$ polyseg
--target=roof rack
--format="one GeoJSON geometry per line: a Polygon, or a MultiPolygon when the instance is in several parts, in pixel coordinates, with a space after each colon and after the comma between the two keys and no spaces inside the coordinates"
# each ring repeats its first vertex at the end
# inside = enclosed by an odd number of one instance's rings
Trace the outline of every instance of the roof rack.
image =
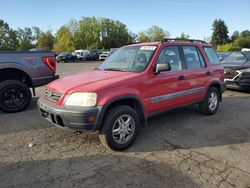
{"type": "Polygon", "coordinates": [[[192,39],[188,39],[174,38],[166,38],[162,40],[161,41],[161,42],[165,42],[176,41],[184,41],[195,42],[199,42],[207,44],[207,42],[200,40],[192,39]]]}

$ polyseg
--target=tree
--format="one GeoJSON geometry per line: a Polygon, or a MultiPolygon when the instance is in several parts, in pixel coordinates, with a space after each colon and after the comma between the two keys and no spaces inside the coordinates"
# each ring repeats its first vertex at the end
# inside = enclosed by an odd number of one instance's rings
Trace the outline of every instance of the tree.
{"type": "Polygon", "coordinates": [[[139,42],[145,42],[150,41],[148,35],[147,36],[146,32],[139,32],[138,34],[138,38],[139,42]]]}
{"type": "Polygon", "coordinates": [[[94,17],[83,17],[79,22],[79,27],[75,33],[75,45],[76,49],[92,49],[99,48],[100,46],[100,37],[99,39],[101,28],[100,30],[100,25],[98,22],[100,21],[94,17]]]}
{"type": "Polygon", "coordinates": [[[169,37],[170,35],[168,31],[162,29],[161,27],[155,25],[150,28],[149,28],[145,31],[139,32],[138,34],[138,38],[139,42],[143,42],[156,41],[160,41],[164,39],[165,38],[169,37]]]}
{"type": "Polygon", "coordinates": [[[136,42],[138,41],[138,37],[136,33],[134,33],[131,31],[129,31],[129,35],[131,38],[131,42],[135,43],[136,42]]]}
{"type": "Polygon", "coordinates": [[[179,37],[177,37],[175,38],[182,39],[189,39],[191,37],[188,35],[186,35],[183,31],[179,37]]]}
{"type": "Polygon", "coordinates": [[[215,47],[217,47],[219,45],[225,44],[229,42],[228,29],[224,21],[220,19],[216,19],[216,21],[215,19],[212,25],[212,29],[213,31],[211,39],[211,44],[215,47]]]}
{"type": "Polygon", "coordinates": [[[15,51],[17,50],[19,46],[19,42],[17,38],[17,32],[15,30],[11,29],[9,31],[9,35],[7,43],[7,49],[5,50],[11,51],[15,51]]]}
{"type": "Polygon", "coordinates": [[[233,42],[239,37],[239,33],[240,32],[236,31],[232,34],[231,39],[231,41],[233,42]]]}
{"type": "Polygon", "coordinates": [[[16,31],[13,30],[9,28],[9,25],[7,23],[0,19],[0,50],[3,51],[11,51],[16,50],[19,44],[18,43],[16,32],[16,31]]]}
{"type": "Polygon", "coordinates": [[[120,22],[105,18],[102,18],[101,23],[101,33],[105,32],[105,36],[102,36],[102,47],[107,49],[111,48],[115,48],[120,47],[133,41],[133,36],[131,36],[128,30],[126,25],[120,22]]]}
{"type": "Polygon", "coordinates": [[[19,41],[19,46],[18,50],[20,50],[25,51],[30,49],[34,47],[35,46],[33,42],[34,42],[35,38],[33,35],[32,29],[30,28],[25,27],[24,29],[18,28],[17,33],[17,37],[19,41]]]}
{"type": "Polygon", "coordinates": [[[77,21],[78,20],[72,19],[65,25],[66,27],[66,29],[67,27],[72,34],[74,36],[76,32],[79,28],[79,22],[77,21]]]}
{"type": "Polygon", "coordinates": [[[244,31],[240,33],[240,37],[247,38],[245,37],[250,37],[250,31],[248,30],[244,30],[244,31]]]}
{"type": "Polygon", "coordinates": [[[228,44],[218,45],[217,50],[219,51],[226,52],[235,51],[239,51],[241,48],[234,43],[226,43],[228,44]]]}
{"type": "Polygon", "coordinates": [[[71,33],[67,27],[63,26],[57,31],[55,39],[54,48],[57,52],[68,51],[73,51],[75,50],[74,39],[71,33]]]}
{"type": "Polygon", "coordinates": [[[106,49],[120,47],[135,40],[136,40],[136,36],[132,33],[128,31],[127,26],[121,22],[106,18],[84,17],[79,21],[79,24],[74,34],[75,48],[78,49],[89,49],[104,48],[106,49]]]}
{"type": "Polygon", "coordinates": [[[169,35],[169,33],[168,32],[163,30],[161,27],[155,25],[153,26],[150,28],[149,28],[147,32],[149,37],[151,41],[159,41],[163,39],[168,37],[169,35]]]}
{"type": "Polygon", "coordinates": [[[231,36],[232,42],[230,43],[225,44],[221,45],[218,45],[217,50],[222,51],[237,51],[242,49],[243,48],[250,48],[250,31],[246,30],[240,33],[238,31],[233,33],[232,38],[231,36]]]}
{"type": "Polygon", "coordinates": [[[48,32],[43,32],[39,34],[38,39],[38,45],[37,43],[38,48],[41,48],[47,50],[51,50],[53,49],[54,41],[54,37],[51,31],[46,31],[48,32]]]}

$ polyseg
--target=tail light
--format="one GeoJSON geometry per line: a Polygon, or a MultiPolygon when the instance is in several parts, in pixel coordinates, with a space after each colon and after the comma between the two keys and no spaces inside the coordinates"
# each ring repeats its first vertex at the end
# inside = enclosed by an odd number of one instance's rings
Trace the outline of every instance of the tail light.
{"type": "Polygon", "coordinates": [[[43,62],[50,70],[55,71],[56,69],[56,61],[55,57],[43,57],[42,60],[43,62]]]}

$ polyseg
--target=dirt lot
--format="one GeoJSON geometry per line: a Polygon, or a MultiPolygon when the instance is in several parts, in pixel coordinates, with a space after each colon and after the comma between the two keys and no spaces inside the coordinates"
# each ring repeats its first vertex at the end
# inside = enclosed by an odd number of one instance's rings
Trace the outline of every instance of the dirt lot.
{"type": "MultiPolygon", "coordinates": [[[[42,87],[37,90],[37,97],[34,97],[32,103],[26,111],[14,114],[7,114],[0,112],[0,187],[110,187],[237,187],[250,187],[250,93],[246,93],[234,91],[226,91],[218,113],[213,116],[204,116],[199,113],[196,105],[170,111],[149,120],[148,127],[143,129],[133,146],[124,152],[114,152],[106,150],[100,143],[97,135],[93,133],[85,133],[79,134],[67,132],[51,125],[38,114],[36,107],[37,98],[41,95],[44,89],[42,87]],[[32,142],[33,147],[29,147],[32,142]]],[[[58,73],[63,76],[90,69],[98,65],[98,63],[69,63],[67,64],[58,64],[58,73]]]]}

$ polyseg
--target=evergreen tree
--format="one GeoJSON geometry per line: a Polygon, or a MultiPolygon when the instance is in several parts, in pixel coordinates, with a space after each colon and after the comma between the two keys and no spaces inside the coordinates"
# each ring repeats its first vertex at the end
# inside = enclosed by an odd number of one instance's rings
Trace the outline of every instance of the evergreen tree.
{"type": "Polygon", "coordinates": [[[212,32],[212,36],[211,43],[214,47],[217,47],[219,45],[225,44],[229,42],[228,29],[224,21],[220,19],[215,19],[212,25],[213,34],[212,32]]]}
{"type": "Polygon", "coordinates": [[[13,30],[9,28],[9,25],[7,23],[0,19],[0,51],[13,51],[17,49],[19,44],[18,45],[17,35],[16,31],[13,30]]]}

